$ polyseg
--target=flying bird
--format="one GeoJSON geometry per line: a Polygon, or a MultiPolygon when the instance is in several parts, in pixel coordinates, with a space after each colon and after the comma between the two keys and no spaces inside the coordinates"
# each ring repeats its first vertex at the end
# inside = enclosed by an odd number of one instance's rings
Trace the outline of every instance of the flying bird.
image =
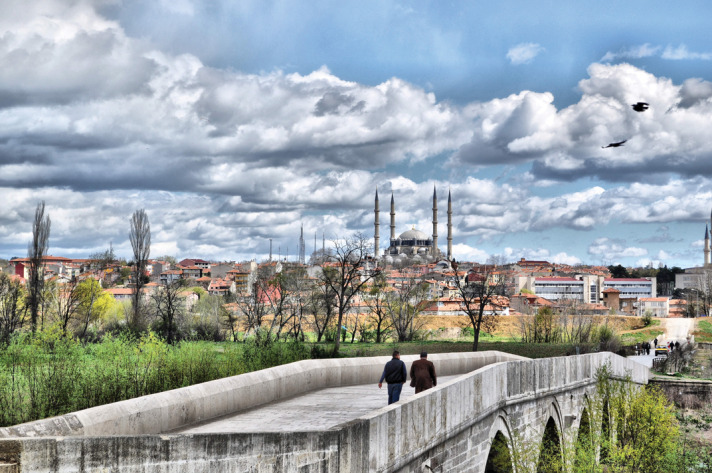
{"type": "Polygon", "coordinates": [[[606,146],[602,146],[602,148],[611,148],[623,146],[627,141],[628,140],[623,140],[623,141],[611,143],[606,146]]]}
{"type": "Polygon", "coordinates": [[[638,102],[634,104],[631,105],[633,109],[637,112],[642,112],[646,111],[649,107],[649,104],[644,102],[638,102]]]}

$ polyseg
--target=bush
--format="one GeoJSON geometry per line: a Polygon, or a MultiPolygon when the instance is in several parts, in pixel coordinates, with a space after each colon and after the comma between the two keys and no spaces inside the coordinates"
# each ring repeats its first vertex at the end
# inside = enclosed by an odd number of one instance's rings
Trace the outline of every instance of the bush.
{"type": "Polygon", "coordinates": [[[652,314],[649,312],[651,311],[646,311],[642,318],[642,322],[645,328],[651,325],[652,323],[652,314]]]}

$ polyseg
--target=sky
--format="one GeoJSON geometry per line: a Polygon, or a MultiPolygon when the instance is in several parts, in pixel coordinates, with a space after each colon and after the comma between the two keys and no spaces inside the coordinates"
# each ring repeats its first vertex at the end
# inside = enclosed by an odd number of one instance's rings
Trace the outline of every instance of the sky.
{"type": "Polygon", "coordinates": [[[35,207],[42,200],[52,221],[49,254],[80,258],[110,248],[130,260],[129,223],[132,212],[145,208],[151,225],[151,256],[243,261],[268,259],[271,239],[273,255],[296,261],[300,231],[304,229],[307,256],[317,247],[359,232],[372,239],[375,191],[381,198],[381,252],[387,245],[390,195],[395,196],[397,235],[413,227],[431,234],[433,188],[438,194],[440,247],[445,250],[447,193],[453,196],[454,258],[469,261],[540,259],[563,264],[690,267],[702,264],[704,235],[712,207],[712,33],[710,1],[606,0],[594,2],[503,0],[499,2],[356,0],[299,2],[292,0],[2,0],[0,12],[0,257],[26,257],[35,207]],[[650,109],[637,113],[630,104],[647,101],[650,109]],[[623,146],[604,149],[604,145],[626,140],[623,146]]]}

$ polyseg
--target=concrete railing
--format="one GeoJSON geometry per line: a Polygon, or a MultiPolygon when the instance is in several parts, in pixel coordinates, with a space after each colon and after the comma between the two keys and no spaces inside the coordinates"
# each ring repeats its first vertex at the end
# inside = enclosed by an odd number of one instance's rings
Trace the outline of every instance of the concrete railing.
{"type": "MultiPolygon", "coordinates": [[[[0,429],[0,438],[23,437],[143,435],[167,433],[188,426],[315,390],[331,387],[377,383],[384,365],[391,357],[371,357],[365,358],[307,360],[165,392],[96,407],[52,418],[0,429]]],[[[492,351],[490,352],[434,354],[428,357],[437,364],[439,376],[464,374],[493,363],[526,359],[515,355],[492,351]]],[[[408,368],[418,355],[402,356],[408,368]]]]}

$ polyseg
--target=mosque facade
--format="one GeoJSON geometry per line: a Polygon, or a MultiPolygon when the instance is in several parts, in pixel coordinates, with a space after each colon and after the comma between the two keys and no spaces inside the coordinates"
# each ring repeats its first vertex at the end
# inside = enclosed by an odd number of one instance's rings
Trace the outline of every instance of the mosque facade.
{"type": "Polygon", "coordinates": [[[396,237],[396,217],[394,197],[392,192],[390,207],[390,234],[389,247],[380,254],[380,225],[379,216],[380,212],[378,192],[376,189],[374,215],[374,253],[377,257],[386,259],[407,258],[416,258],[426,260],[452,259],[452,203],[450,191],[448,195],[447,224],[447,252],[445,256],[438,247],[438,214],[436,189],[434,187],[433,198],[433,218],[432,222],[433,226],[432,236],[428,235],[414,227],[402,233],[396,237]]]}

